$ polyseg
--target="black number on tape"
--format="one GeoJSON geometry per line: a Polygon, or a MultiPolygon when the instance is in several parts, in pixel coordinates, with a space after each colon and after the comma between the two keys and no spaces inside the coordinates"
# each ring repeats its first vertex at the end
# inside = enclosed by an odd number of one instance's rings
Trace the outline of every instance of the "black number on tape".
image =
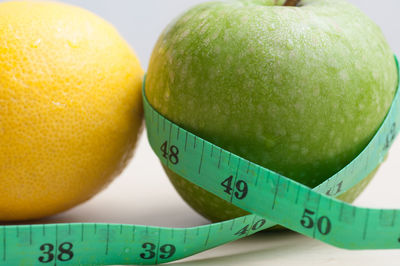
{"type": "Polygon", "coordinates": [[[257,230],[263,226],[266,222],[266,221],[265,219],[261,219],[255,223],[254,224],[252,227],[252,230],[257,230]]]}
{"type": "MultiPolygon", "coordinates": [[[[321,216],[317,221],[317,228],[319,232],[323,235],[328,235],[331,230],[331,223],[328,217],[326,216],[321,216]]],[[[308,229],[309,229],[313,228],[315,224],[314,221],[313,217],[310,217],[315,214],[315,212],[307,209],[305,209],[301,220],[300,222],[302,226],[308,229]]]]}
{"type": "Polygon", "coordinates": [[[308,215],[312,215],[315,214],[314,212],[307,209],[306,208],[303,214],[302,218],[300,222],[302,226],[309,229],[313,227],[314,226],[314,222],[312,218],[308,215]]]}
{"type": "Polygon", "coordinates": [[[317,222],[317,226],[318,230],[322,235],[326,235],[330,232],[331,228],[331,223],[328,217],[327,216],[323,216],[319,218],[317,222]],[[324,224],[325,221],[325,226],[323,226],[324,224]],[[325,227],[324,229],[322,228],[325,227]]]}
{"type": "Polygon", "coordinates": [[[176,250],[175,246],[171,244],[166,244],[162,246],[161,245],[160,250],[163,253],[165,253],[160,255],[160,258],[164,259],[168,259],[168,258],[172,257],[176,250]]]}
{"type": "Polygon", "coordinates": [[[221,183],[221,185],[225,188],[224,192],[230,195],[231,195],[233,190],[233,186],[235,186],[236,190],[236,191],[234,194],[235,197],[240,200],[246,197],[246,196],[248,192],[248,186],[246,182],[242,180],[238,180],[235,185],[234,183],[233,185],[233,176],[230,176],[221,183]]]}
{"type": "Polygon", "coordinates": [[[42,253],[46,255],[47,256],[40,256],[38,260],[40,261],[38,262],[46,263],[51,262],[54,258],[54,254],[51,252],[54,250],[54,246],[53,245],[49,243],[46,243],[40,246],[40,250],[44,252],[42,253]]]}
{"type": "Polygon", "coordinates": [[[342,187],[343,183],[343,181],[341,181],[336,185],[335,186],[335,187],[329,189],[326,193],[326,195],[330,196],[334,196],[341,192],[342,187]],[[336,190],[333,189],[337,188],[336,189],[336,190]],[[334,191],[336,192],[333,192],[334,191]]]}
{"type": "Polygon", "coordinates": [[[154,251],[156,247],[156,245],[152,243],[148,242],[141,245],[143,246],[141,247],[145,249],[145,253],[141,253],[140,256],[141,258],[146,259],[151,259],[155,257],[155,253],[154,251]]]}
{"type": "MultiPolygon", "coordinates": [[[[266,220],[265,219],[261,219],[256,222],[255,222],[251,228],[251,230],[255,231],[256,230],[260,229],[266,222],[266,220]]],[[[242,228],[237,232],[234,234],[239,236],[243,235],[245,235],[247,234],[249,229],[249,225],[246,225],[246,226],[242,228]]]]}
{"type": "MultiPolygon", "coordinates": [[[[156,253],[155,254],[156,245],[152,243],[148,242],[147,242],[142,245],[142,248],[146,249],[145,250],[145,252],[140,254],[140,257],[144,259],[151,259],[155,257],[156,253]]],[[[160,252],[162,253],[159,257],[162,259],[167,259],[173,256],[176,250],[176,248],[174,245],[170,244],[165,244],[160,247],[160,252]]]]}
{"type": "Polygon", "coordinates": [[[232,185],[233,176],[230,176],[230,177],[224,180],[221,184],[225,189],[224,192],[230,195],[231,195],[231,191],[233,190],[232,185]]]}
{"type": "Polygon", "coordinates": [[[396,136],[396,123],[394,122],[391,127],[389,134],[386,136],[386,140],[385,144],[384,149],[389,149],[389,148],[394,140],[396,136]]]}
{"type": "Polygon", "coordinates": [[[248,192],[248,188],[247,183],[242,180],[239,180],[236,184],[236,189],[235,196],[237,199],[241,199],[245,198],[248,192]]]}
{"type": "Polygon", "coordinates": [[[60,244],[59,249],[60,253],[57,258],[61,261],[68,261],[72,259],[73,257],[72,247],[73,247],[72,243],[68,242],[63,242],[65,243],[60,244]]]}
{"type": "Polygon", "coordinates": [[[234,234],[239,236],[243,235],[246,235],[248,231],[249,225],[246,225],[246,226],[242,228],[237,232],[234,234]]]}
{"type": "Polygon", "coordinates": [[[165,158],[170,162],[175,165],[179,163],[179,157],[178,159],[179,149],[174,145],[170,146],[168,150],[168,143],[166,140],[161,146],[160,148],[163,154],[161,155],[165,158]]]}
{"type": "MultiPolygon", "coordinates": [[[[73,244],[69,242],[64,242],[59,245],[58,249],[61,253],[56,258],[60,261],[68,261],[72,259],[73,257],[73,251],[72,253],[73,244]]],[[[46,263],[50,262],[54,260],[54,255],[53,251],[54,249],[54,245],[49,243],[46,243],[42,245],[41,244],[40,249],[46,256],[40,256],[38,260],[42,263],[46,263]]]]}

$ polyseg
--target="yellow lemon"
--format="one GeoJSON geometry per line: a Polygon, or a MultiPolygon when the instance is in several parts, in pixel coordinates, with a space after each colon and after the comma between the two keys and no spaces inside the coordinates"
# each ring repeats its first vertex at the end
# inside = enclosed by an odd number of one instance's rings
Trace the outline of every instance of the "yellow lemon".
{"type": "Polygon", "coordinates": [[[37,218],[57,213],[74,206],[88,199],[107,185],[124,167],[131,156],[142,125],[141,87],[143,71],[136,56],[129,46],[111,25],[97,16],[83,9],[58,3],[46,2],[8,2],[0,4],[0,220],[23,220],[37,218]]]}

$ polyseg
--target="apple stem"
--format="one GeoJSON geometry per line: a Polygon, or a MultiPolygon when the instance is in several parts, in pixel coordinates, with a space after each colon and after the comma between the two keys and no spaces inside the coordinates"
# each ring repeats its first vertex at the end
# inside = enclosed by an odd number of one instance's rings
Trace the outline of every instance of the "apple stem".
{"type": "Polygon", "coordinates": [[[301,0],[286,0],[286,1],[283,6],[297,6],[301,0]]]}

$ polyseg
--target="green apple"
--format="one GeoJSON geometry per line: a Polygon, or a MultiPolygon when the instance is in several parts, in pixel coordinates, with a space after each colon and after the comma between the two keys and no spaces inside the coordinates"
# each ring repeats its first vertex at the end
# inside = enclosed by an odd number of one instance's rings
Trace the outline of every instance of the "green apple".
{"type": "MultiPolygon", "coordinates": [[[[158,40],[151,57],[146,84],[146,94],[153,107],[169,119],[189,131],[231,152],[311,187],[318,185],[350,162],[369,142],[383,121],[394,97],[398,77],[393,53],[378,26],[354,6],[343,0],[303,0],[296,6],[283,6],[285,1],[263,0],[237,0],[233,1],[218,1],[201,4],[189,10],[169,25],[158,40]]],[[[187,203],[200,213],[213,221],[218,221],[244,215],[244,211],[224,201],[166,169],[168,175],[177,190],[187,203]]],[[[342,196],[342,200],[353,201],[373,176],[373,172],[367,179],[342,196]]]]}

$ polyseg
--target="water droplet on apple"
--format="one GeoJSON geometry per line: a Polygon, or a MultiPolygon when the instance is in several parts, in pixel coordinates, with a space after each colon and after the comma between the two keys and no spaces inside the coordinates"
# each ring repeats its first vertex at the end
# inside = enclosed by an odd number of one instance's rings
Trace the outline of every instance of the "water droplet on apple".
{"type": "Polygon", "coordinates": [[[174,81],[175,76],[175,72],[174,71],[170,71],[169,74],[169,82],[173,83],[174,81]]]}
{"type": "Polygon", "coordinates": [[[339,75],[342,81],[349,81],[349,76],[346,70],[341,70],[339,73],[339,75]]]}
{"type": "Polygon", "coordinates": [[[294,151],[298,151],[300,148],[298,144],[292,144],[291,146],[290,144],[290,149],[294,151]]]}
{"type": "Polygon", "coordinates": [[[182,39],[183,39],[189,35],[190,31],[191,30],[186,30],[182,33],[181,38],[182,39]]]}
{"type": "Polygon", "coordinates": [[[267,149],[271,149],[272,148],[276,145],[276,141],[275,141],[271,138],[266,138],[265,140],[265,144],[267,148],[267,149]]]}
{"type": "Polygon", "coordinates": [[[281,73],[276,72],[275,74],[274,72],[274,80],[277,84],[281,84],[281,82],[282,78],[281,73]]]}
{"type": "Polygon", "coordinates": [[[340,147],[342,143],[342,139],[338,137],[335,139],[335,143],[336,147],[340,147]]]}
{"type": "Polygon", "coordinates": [[[313,96],[316,96],[314,97],[319,96],[320,92],[320,89],[318,88],[314,88],[313,91],[313,96]]]}
{"type": "Polygon", "coordinates": [[[292,39],[288,39],[287,42],[286,46],[288,50],[293,50],[294,48],[295,47],[292,39]]]}
{"type": "Polygon", "coordinates": [[[181,22],[185,23],[190,19],[192,18],[192,15],[188,15],[184,16],[181,20],[181,22]]]}
{"type": "Polygon", "coordinates": [[[240,67],[237,69],[237,74],[241,75],[245,73],[245,72],[244,68],[240,67]]]}
{"type": "Polygon", "coordinates": [[[275,24],[271,23],[273,24],[269,24],[268,27],[268,29],[272,31],[273,29],[274,31],[276,27],[275,24]]]}
{"type": "Polygon", "coordinates": [[[246,23],[249,19],[249,17],[248,16],[244,16],[240,19],[242,23],[246,23]]]}
{"type": "Polygon", "coordinates": [[[301,149],[301,154],[303,155],[307,155],[309,152],[308,148],[304,147],[301,149]]]}
{"type": "Polygon", "coordinates": [[[214,40],[218,38],[219,37],[220,31],[216,31],[211,37],[211,40],[214,40]]]}
{"type": "Polygon", "coordinates": [[[300,113],[304,113],[305,109],[303,104],[299,102],[296,102],[294,106],[297,112],[300,113]]]}

